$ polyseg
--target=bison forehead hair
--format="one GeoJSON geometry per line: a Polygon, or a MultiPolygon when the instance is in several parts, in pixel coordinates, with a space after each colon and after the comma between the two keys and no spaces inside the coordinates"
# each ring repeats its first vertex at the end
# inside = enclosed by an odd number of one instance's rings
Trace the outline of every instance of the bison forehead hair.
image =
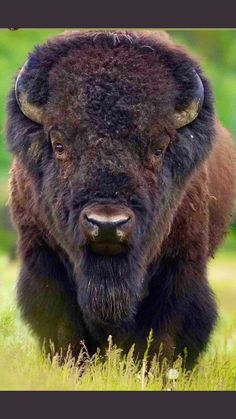
{"type": "Polygon", "coordinates": [[[10,149],[17,158],[18,171],[25,183],[19,190],[19,205],[28,196],[28,203],[24,208],[24,222],[18,221],[18,228],[23,233],[25,218],[37,230],[40,237],[71,270],[76,289],[79,306],[89,319],[118,324],[128,319],[132,322],[145,289],[150,268],[160,256],[163,241],[170,231],[170,226],[183,197],[186,185],[194,171],[206,158],[210,151],[214,132],[212,99],[209,84],[196,62],[182,49],[173,45],[166,36],[129,32],[105,32],[67,33],[55,38],[36,48],[19,74],[9,99],[7,133],[10,149]]]}

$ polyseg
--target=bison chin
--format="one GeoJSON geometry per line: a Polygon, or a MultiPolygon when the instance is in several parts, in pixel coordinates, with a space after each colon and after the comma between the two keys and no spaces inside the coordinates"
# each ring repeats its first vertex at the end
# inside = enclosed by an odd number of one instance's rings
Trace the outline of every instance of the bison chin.
{"type": "Polygon", "coordinates": [[[97,255],[92,253],[87,252],[82,257],[80,265],[77,285],[78,295],[78,303],[84,315],[84,321],[88,323],[98,323],[101,325],[115,328],[125,322],[132,322],[133,321],[137,306],[142,294],[142,285],[144,276],[142,266],[135,259],[134,255],[118,255],[113,257],[97,255]]]}

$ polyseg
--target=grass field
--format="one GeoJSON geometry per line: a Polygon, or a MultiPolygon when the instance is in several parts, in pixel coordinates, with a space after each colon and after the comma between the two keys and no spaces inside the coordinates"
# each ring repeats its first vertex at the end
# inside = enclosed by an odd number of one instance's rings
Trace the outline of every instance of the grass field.
{"type": "MultiPolygon", "coordinates": [[[[145,361],[139,365],[133,361],[132,350],[128,357],[122,357],[120,351],[108,343],[107,358],[102,361],[98,353],[92,360],[85,356],[87,367],[84,374],[80,377],[74,361],[68,357],[68,363],[63,367],[59,367],[56,355],[52,364],[41,354],[34,339],[26,327],[21,321],[15,305],[15,281],[18,269],[18,262],[9,262],[8,257],[1,255],[0,261],[0,389],[37,390],[162,390],[162,372],[154,359],[149,375],[144,375],[145,361]]],[[[180,359],[176,363],[175,368],[180,373],[176,381],[168,380],[165,389],[184,390],[236,390],[236,259],[234,253],[221,251],[210,264],[209,269],[210,282],[215,292],[218,302],[220,314],[218,324],[208,348],[191,374],[182,373],[180,367],[180,359]]]]}

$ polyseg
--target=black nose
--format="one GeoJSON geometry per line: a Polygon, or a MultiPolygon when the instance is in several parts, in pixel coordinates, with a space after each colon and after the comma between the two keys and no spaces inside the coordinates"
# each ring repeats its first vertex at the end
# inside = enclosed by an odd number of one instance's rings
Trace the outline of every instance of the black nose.
{"type": "Polygon", "coordinates": [[[84,209],[81,214],[80,219],[81,229],[88,243],[95,252],[109,254],[120,253],[128,243],[134,226],[134,212],[127,208],[123,208],[109,205],[96,205],[84,209]]]}

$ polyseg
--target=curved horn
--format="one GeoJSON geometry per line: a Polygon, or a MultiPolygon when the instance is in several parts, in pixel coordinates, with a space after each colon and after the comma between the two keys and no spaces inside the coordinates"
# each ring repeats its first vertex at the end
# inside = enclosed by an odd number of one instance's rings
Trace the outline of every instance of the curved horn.
{"type": "Polygon", "coordinates": [[[44,116],[43,108],[32,104],[28,101],[28,94],[24,87],[24,77],[26,76],[27,68],[28,61],[27,61],[22,68],[19,73],[16,80],[15,85],[15,94],[18,105],[24,115],[33,121],[41,125],[43,124],[44,116]]]}
{"type": "Polygon", "coordinates": [[[177,111],[174,112],[174,120],[175,128],[178,129],[189,124],[190,123],[197,117],[201,109],[203,103],[204,97],[204,89],[203,84],[200,78],[196,72],[195,71],[196,85],[197,85],[196,90],[196,95],[192,102],[185,109],[177,111]]]}

